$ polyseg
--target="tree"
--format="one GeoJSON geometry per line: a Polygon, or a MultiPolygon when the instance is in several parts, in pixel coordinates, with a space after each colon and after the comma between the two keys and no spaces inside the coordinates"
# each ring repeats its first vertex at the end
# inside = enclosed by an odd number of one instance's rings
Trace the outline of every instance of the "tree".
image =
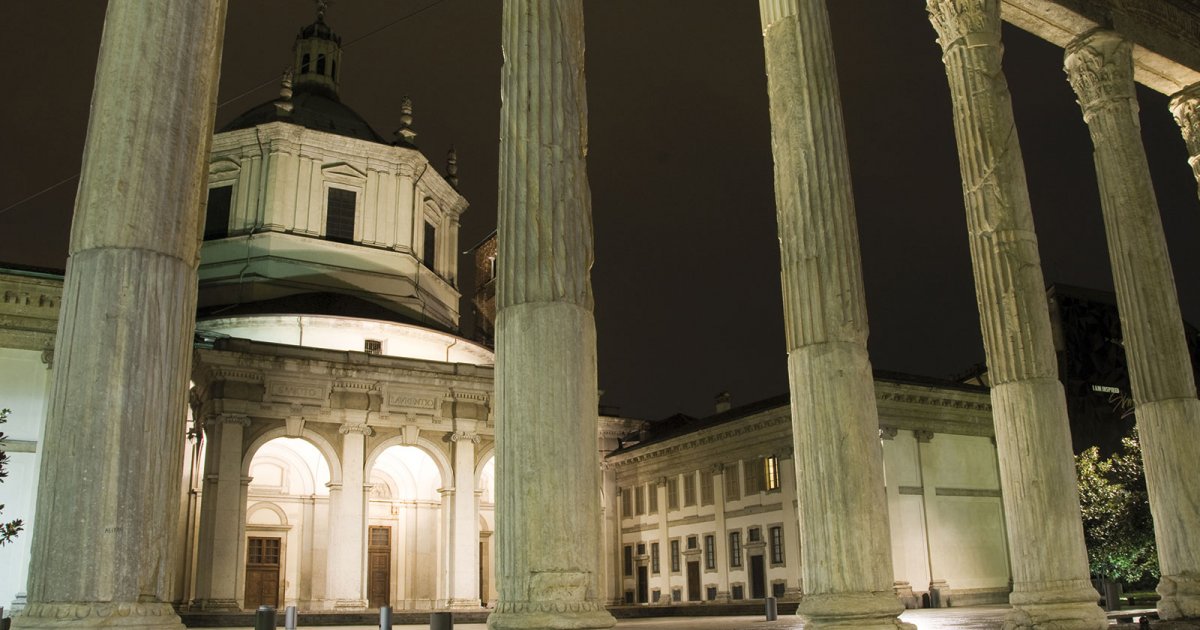
{"type": "MultiPolygon", "coordinates": [[[[20,518],[6,523],[0,521],[0,546],[10,542],[23,528],[23,522],[20,518]]],[[[7,455],[2,448],[7,436],[2,432],[0,432],[0,483],[9,475],[6,470],[6,466],[9,460],[7,455]]],[[[10,410],[6,409],[0,409],[0,424],[6,423],[10,410]]],[[[3,513],[4,505],[0,503],[0,514],[3,513]]]]}
{"type": "Polygon", "coordinates": [[[1076,457],[1081,509],[1090,568],[1092,575],[1129,584],[1152,584],[1159,578],[1159,566],[1138,435],[1135,427],[1130,435],[1122,439],[1122,449],[1107,459],[1101,459],[1097,446],[1087,449],[1076,457]]]}

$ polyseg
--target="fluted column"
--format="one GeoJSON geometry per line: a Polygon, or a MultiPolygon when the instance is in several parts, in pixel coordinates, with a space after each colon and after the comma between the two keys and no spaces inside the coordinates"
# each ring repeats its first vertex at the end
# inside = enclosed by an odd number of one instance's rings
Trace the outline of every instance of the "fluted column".
{"type": "Polygon", "coordinates": [[[365,438],[374,434],[374,430],[366,424],[342,424],[339,430],[342,436],[342,484],[339,491],[330,493],[329,542],[328,546],[326,608],[356,610],[368,607],[364,583],[366,554],[366,518],[364,485],[365,479],[365,438]]]}
{"type": "Polygon", "coordinates": [[[196,606],[203,610],[237,610],[240,593],[236,591],[237,573],[242,551],[242,539],[240,532],[243,525],[246,504],[243,498],[242,469],[243,435],[250,422],[249,417],[233,414],[222,414],[210,417],[204,426],[209,445],[207,449],[200,529],[199,555],[203,560],[198,568],[196,606]]]}
{"type": "Polygon", "coordinates": [[[783,290],[799,510],[802,527],[803,581],[806,595],[797,612],[807,619],[807,628],[873,628],[912,627],[896,620],[903,608],[892,592],[892,568],[873,378],[866,347],[868,329],[848,157],[826,4],[819,0],[760,0],[771,114],[777,212],[781,247],[783,290]]]}
{"type": "Polygon", "coordinates": [[[1141,137],[1133,71],[1132,44],[1112,31],[1096,30],[1081,37],[1066,47],[1065,70],[1078,98],[1094,144],[1094,156],[1123,337],[1137,419],[1161,569],[1159,612],[1161,619],[1200,617],[1200,486],[1200,460],[1194,456],[1200,440],[1200,407],[1160,214],[1141,137]]]}
{"type": "Polygon", "coordinates": [[[1089,580],[1064,394],[1057,372],[1044,284],[1022,158],[1007,85],[1001,67],[1000,0],[927,0],[929,15],[942,49],[951,95],[980,320],[992,387],[991,393],[1014,581],[1009,628],[1103,628],[1107,624],[1089,580]]]}
{"type": "Polygon", "coordinates": [[[454,446],[454,482],[452,540],[450,548],[451,580],[450,607],[458,609],[481,609],[479,586],[479,532],[474,479],[475,447],[479,440],[478,434],[466,431],[451,433],[450,438],[454,446]]]}
{"type": "Polygon", "coordinates": [[[605,609],[599,583],[600,494],[595,331],[590,273],[593,258],[591,212],[585,160],[587,145],[583,12],[581,0],[505,0],[502,15],[503,52],[498,235],[500,266],[497,297],[496,416],[497,527],[500,599],[488,622],[490,628],[605,628],[616,623],[605,609]]]}
{"type": "Polygon", "coordinates": [[[1200,82],[1186,88],[1173,96],[1170,101],[1169,106],[1176,121],[1180,127],[1189,153],[1189,163],[1200,186],[1200,82]]]}
{"type": "Polygon", "coordinates": [[[182,462],[180,439],[184,432],[206,170],[212,134],[226,4],[225,0],[197,3],[154,3],[115,0],[108,5],[96,73],[81,175],[77,196],[57,336],[51,400],[48,409],[29,578],[28,605],[15,622],[15,628],[71,628],[106,627],[183,628],[170,605],[172,577],[179,563],[172,544],[182,462]]]}

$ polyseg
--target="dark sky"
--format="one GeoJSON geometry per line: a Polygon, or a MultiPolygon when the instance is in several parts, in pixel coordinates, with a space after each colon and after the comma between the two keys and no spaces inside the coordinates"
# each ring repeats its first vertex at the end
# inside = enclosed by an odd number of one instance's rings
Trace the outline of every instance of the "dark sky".
{"type": "MultiPolygon", "coordinates": [[[[594,279],[603,401],[634,417],[659,418],[676,411],[705,416],[717,391],[730,390],[737,405],[781,393],[787,388],[766,90],[757,2],[741,0],[606,0],[586,2],[590,144],[589,173],[593,196],[596,249],[594,279]]],[[[838,0],[830,3],[853,173],[871,328],[870,351],[876,368],[940,377],[950,376],[983,359],[947,87],[935,37],[920,1],[838,0]]],[[[388,138],[397,124],[401,97],[413,97],[418,144],[438,167],[451,142],[458,147],[462,191],[471,203],[460,232],[464,250],[495,227],[499,105],[500,2],[464,0],[334,0],[327,20],[349,45],[343,56],[342,98],[388,138]],[[363,39],[370,32],[431,4],[429,9],[363,39]]],[[[41,0],[7,5],[0,57],[6,60],[6,96],[0,102],[0,209],[78,173],[104,8],[98,1],[41,0]]],[[[1062,71],[1062,49],[1006,25],[1006,66],[1025,158],[1046,281],[1112,290],[1089,137],[1062,71]]],[[[293,37],[315,14],[309,0],[230,0],[217,125],[276,95],[278,74],[290,63],[293,37]],[[270,85],[228,103],[267,80],[270,85]]],[[[1143,129],[1186,319],[1200,324],[1200,247],[1200,204],[1182,140],[1162,94],[1140,89],[1143,129]]],[[[0,214],[0,261],[62,269],[76,184],[71,182],[0,214]]],[[[473,283],[468,259],[460,262],[465,293],[473,283]]]]}

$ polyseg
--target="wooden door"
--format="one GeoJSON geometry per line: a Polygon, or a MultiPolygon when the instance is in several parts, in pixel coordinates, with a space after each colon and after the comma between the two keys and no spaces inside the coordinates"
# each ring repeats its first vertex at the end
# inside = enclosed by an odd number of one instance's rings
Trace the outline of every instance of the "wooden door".
{"type": "Polygon", "coordinates": [[[760,555],[755,555],[750,557],[751,599],[764,599],[766,596],[766,583],[764,556],[760,555]]]}
{"type": "Polygon", "coordinates": [[[369,531],[368,558],[368,599],[370,608],[377,608],[389,605],[390,599],[390,586],[391,528],[387,526],[370,526],[369,531]]]}
{"type": "Polygon", "coordinates": [[[688,601],[701,601],[700,564],[698,560],[696,561],[689,561],[687,564],[687,577],[688,601]]]}
{"type": "Polygon", "coordinates": [[[279,596],[281,553],[281,538],[248,537],[244,607],[250,609],[256,609],[263,604],[278,608],[279,596]]]}

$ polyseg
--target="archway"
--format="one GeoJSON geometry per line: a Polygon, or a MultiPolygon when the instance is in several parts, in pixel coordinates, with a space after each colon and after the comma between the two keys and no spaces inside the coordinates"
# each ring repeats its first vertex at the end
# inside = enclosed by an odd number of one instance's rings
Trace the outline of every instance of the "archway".
{"type": "Polygon", "coordinates": [[[495,479],[494,452],[489,452],[482,461],[476,472],[476,485],[479,525],[480,595],[481,603],[485,606],[495,603],[498,598],[495,576],[495,540],[494,536],[495,510],[495,479]]]}
{"type": "Polygon", "coordinates": [[[439,459],[440,452],[425,445],[384,444],[368,457],[366,476],[371,487],[367,516],[367,595],[370,606],[389,605],[398,609],[429,609],[441,606],[445,597],[445,576],[446,520],[442,494],[445,483],[443,463],[439,459]]]}

